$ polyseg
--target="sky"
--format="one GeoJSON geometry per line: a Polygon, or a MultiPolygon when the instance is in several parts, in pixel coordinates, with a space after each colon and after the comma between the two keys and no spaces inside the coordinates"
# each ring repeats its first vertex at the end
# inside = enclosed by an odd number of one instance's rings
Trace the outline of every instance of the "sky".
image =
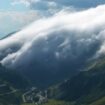
{"type": "Polygon", "coordinates": [[[0,4],[0,10],[7,11],[14,11],[12,10],[19,11],[24,11],[28,10],[25,5],[22,4],[13,6],[12,4],[12,0],[2,0],[0,4]]]}
{"type": "Polygon", "coordinates": [[[15,6],[14,0],[2,0],[0,3],[0,38],[4,37],[4,36],[9,34],[10,33],[20,30],[24,27],[31,23],[32,22],[36,19],[38,18],[38,14],[37,12],[32,10],[28,7],[22,3],[16,4],[15,6]]]}
{"type": "Polygon", "coordinates": [[[89,0],[4,0],[0,1],[0,38],[6,36],[4,35],[8,35],[10,33],[21,30],[23,28],[35,21],[42,18],[47,17],[54,15],[59,12],[64,10],[68,10],[70,11],[84,9],[95,7],[101,4],[104,4],[105,2],[104,0],[93,0],[95,1],[89,0]]]}

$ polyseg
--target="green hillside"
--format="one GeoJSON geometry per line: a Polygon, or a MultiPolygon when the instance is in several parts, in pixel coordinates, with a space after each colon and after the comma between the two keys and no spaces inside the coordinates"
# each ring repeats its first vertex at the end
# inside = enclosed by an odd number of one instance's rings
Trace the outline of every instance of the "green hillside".
{"type": "Polygon", "coordinates": [[[105,96],[105,60],[104,58],[102,59],[97,60],[92,63],[89,64],[88,67],[86,67],[85,71],[81,71],[78,75],[74,76],[72,79],[68,80],[63,83],[59,85],[49,89],[49,97],[52,97],[56,99],[57,100],[63,100],[69,102],[75,102],[74,105],[105,105],[105,100],[104,102],[105,96]]]}
{"type": "Polygon", "coordinates": [[[18,73],[13,70],[11,70],[7,69],[0,64],[0,105],[20,105],[22,100],[21,97],[23,89],[24,89],[29,85],[28,81],[24,78],[18,73]]]}
{"type": "MultiPolygon", "coordinates": [[[[41,104],[42,105],[105,105],[105,59],[103,58],[102,58],[89,63],[87,67],[82,71],[78,74],[70,79],[69,79],[58,85],[50,87],[48,90],[48,102],[41,104]]],[[[22,97],[22,91],[24,88],[29,86],[27,81],[18,73],[13,71],[14,70],[8,70],[2,66],[0,64],[0,87],[0,101],[2,104],[3,105],[11,105],[11,103],[15,105],[22,105],[22,102],[21,95],[22,97]],[[2,85],[5,84],[6,86],[2,88],[2,85]]],[[[31,103],[25,103],[27,104],[23,104],[24,105],[34,105],[31,103]]]]}
{"type": "Polygon", "coordinates": [[[23,87],[23,89],[27,87],[29,84],[25,77],[18,72],[14,71],[16,70],[11,70],[4,67],[0,64],[0,81],[3,81],[8,83],[17,88],[18,88],[22,89],[23,87]]]}

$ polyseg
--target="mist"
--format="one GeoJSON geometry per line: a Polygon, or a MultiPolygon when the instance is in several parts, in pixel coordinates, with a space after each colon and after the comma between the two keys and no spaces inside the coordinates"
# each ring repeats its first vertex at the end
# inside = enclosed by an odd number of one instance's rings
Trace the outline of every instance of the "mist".
{"type": "MultiPolygon", "coordinates": [[[[12,68],[18,70],[28,71],[27,76],[29,72],[31,73],[33,69],[35,75],[43,73],[48,74],[46,78],[49,77],[49,73],[50,74],[56,74],[60,75],[59,72],[62,74],[68,73],[69,71],[74,70],[78,68],[89,60],[95,58],[102,56],[105,52],[105,22],[105,5],[101,5],[95,8],[91,8],[86,10],[77,11],[74,12],[63,10],[58,13],[57,13],[50,17],[45,17],[34,22],[33,23],[22,30],[18,32],[17,32],[9,37],[2,40],[0,40],[0,57],[2,65],[7,66],[5,67],[12,68]]],[[[43,80],[45,76],[41,79],[43,80]]]]}

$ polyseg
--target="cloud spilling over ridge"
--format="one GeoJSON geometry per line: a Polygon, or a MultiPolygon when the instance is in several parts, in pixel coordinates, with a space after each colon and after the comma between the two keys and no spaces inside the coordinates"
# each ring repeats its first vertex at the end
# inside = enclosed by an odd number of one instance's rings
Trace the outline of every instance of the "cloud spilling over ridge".
{"type": "Polygon", "coordinates": [[[49,18],[44,18],[34,22],[34,23],[27,27],[21,31],[3,40],[0,40],[0,53],[1,63],[6,66],[15,68],[20,67],[26,67],[35,66],[34,62],[37,62],[46,66],[48,65],[55,66],[60,63],[58,62],[65,61],[63,62],[69,61],[72,66],[72,62],[78,62],[82,57],[81,63],[95,56],[100,56],[100,55],[105,53],[105,25],[105,5],[100,5],[100,6],[83,11],[77,12],[70,12],[62,11],[49,18]]]}

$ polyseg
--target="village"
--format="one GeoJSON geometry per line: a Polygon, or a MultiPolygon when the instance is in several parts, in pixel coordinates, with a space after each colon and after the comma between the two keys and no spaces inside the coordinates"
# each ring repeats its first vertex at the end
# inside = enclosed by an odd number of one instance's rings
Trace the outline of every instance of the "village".
{"type": "MultiPolygon", "coordinates": [[[[22,94],[22,100],[23,102],[21,103],[26,104],[39,105],[43,104],[48,102],[47,90],[43,91],[43,92],[34,87],[31,88],[24,91],[26,92],[22,94]]],[[[0,96],[9,95],[17,92],[18,90],[11,88],[13,89],[9,89],[7,85],[5,84],[0,84],[0,96]]]]}
{"type": "Polygon", "coordinates": [[[48,101],[47,90],[46,90],[43,92],[38,90],[37,88],[33,87],[32,88],[23,94],[22,97],[23,103],[31,103],[36,105],[40,105],[47,102],[48,101]]]}

